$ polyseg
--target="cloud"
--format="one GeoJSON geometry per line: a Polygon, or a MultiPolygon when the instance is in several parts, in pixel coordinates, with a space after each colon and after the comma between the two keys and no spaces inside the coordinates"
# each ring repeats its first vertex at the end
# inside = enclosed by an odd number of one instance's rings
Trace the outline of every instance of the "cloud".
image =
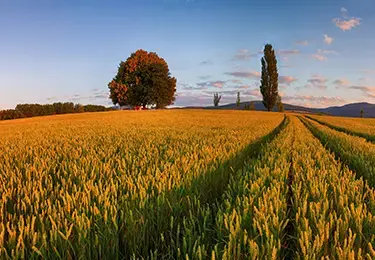
{"type": "MultiPolygon", "coordinates": [[[[220,91],[219,94],[223,95],[232,96],[237,95],[238,91],[239,90],[222,90],[224,91],[220,91]]],[[[217,91],[205,91],[203,92],[210,95],[214,95],[212,94],[217,93],[217,91]]]]}
{"type": "Polygon", "coordinates": [[[328,36],[328,35],[325,34],[324,37],[324,42],[329,45],[332,44],[333,40],[333,38],[328,36]]]}
{"type": "Polygon", "coordinates": [[[336,51],[332,50],[328,50],[318,49],[317,52],[319,54],[333,54],[338,55],[338,53],[336,51]]]}
{"type": "Polygon", "coordinates": [[[234,79],[232,79],[231,82],[237,84],[243,84],[242,80],[234,79]]]}
{"type": "Polygon", "coordinates": [[[184,92],[178,92],[176,96],[176,98],[175,105],[180,106],[202,106],[213,105],[213,97],[204,93],[200,93],[190,92],[191,91],[186,92],[182,91],[184,92]]]}
{"type": "Polygon", "coordinates": [[[204,61],[203,61],[199,64],[202,65],[211,65],[214,63],[210,60],[206,60],[204,61]]]}
{"type": "Polygon", "coordinates": [[[295,44],[299,45],[303,45],[306,46],[310,43],[309,42],[305,40],[303,41],[296,41],[295,44]]]}
{"type": "Polygon", "coordinates": [[[291,55],[300,54],[300,51],[298,50],[278,50],[277,53],[281,55],[291,55]]]}
{"type": "Polygon", "coordinates": [[[353,18],[345,20],[346,19],[341,19],[337,18],[333,20],[337,27],[344,31],[347,31],[360,25],[361,19],[362,18],[357,18],[353,17],[353,18]]]}
{"type": "Polygon", "coordinates": [[[360,90],[364,96],[371,97],[371,98],[375,98],[375,86],[351,86],[347,88],[350,88],[348,89],[360,90]]]}
{"type": "Polygon", "coordinates": [[[205,85],[199,86],[192,86],[191,84],[179,82],[177,84],[179,85],[177,86],[184,90],[199,90],[208,88],[209,87],[205,85]]]}
{"type": "Polygon", "coordinates": [[[337,87],[335,88],[338,88],[349,85],[350,84],[350,80],[349,82],[348,80],[343,78],[344,79],[338,79],[334,81],[333,80],[333,84],[337,87]]]}
{"type": "Polygon", "coordinates": [[[348,11],[346,8],[343,7],[340,9],[342,18],[335,18],[332,20],[335,25],[343,31],[348,31],[360,25],[362,19],[357,17],[353,17],[349,18],[347,15],[348,11]]]}
{"type": "Polygon", "coordinates": [[[279,83],[288,85],[292,85],[290,84],[292,83],[298,80],[298,79],[291,76],[279,76],[279,83]]]}
{"type": "Polygon", "coordinates": [[[260,92],[260,89],[258,88],[253,89],[249,90],[244,93],[245,95],[252,96],[257,98],[261,98],[262,96],[260,92]]]}
{"type": "Polygon", "coordinates": [[[367,77],[362,77],[358,79],[359,81],[363,82],[367,82],[371,81],[371,79],[367,77]]]}
{"type": "Polygon", "coordinates": [[[242,78],[255,79],[259,79],[260,77],[260,72],[253,71],[247,72],[241,72],[237,71],[239,72],[229,72],[224,74],[229,75],[235,77],[242,78]]]}
{"type": "Polygon", "coordinates": [[[327,57],[323,55],[319,54],[313,54],[312,57],[317,60],[322,61],[327,60],[327,57]]]}
{"type": "Polygon", "coordinates": [[[311,88],[317,88],[323,90],[327,89],[327,88],[326,84],[328,80],[325,78],[319,75],[313,75],[312,78],[311,78],[307,80],[308,84],[304,86],[307,88],[313,87],[311,88]]]}
{"type": "Polygon", "coordinates": [[[292,103],[304,106],[326,106],[337,105],[345,103],[345,102],[346,101],[339,97],[318,96],[304,95],[295,95],[291,96],[285,96],[284,95],[283,100],[288,102],[292,101],[292,103]]]}
{"type": "Polygon", "coordinates": [[[314,54],[312,54],[312,58],[317,59],[315,60],[323,61],[328,59],[326,55],[333,54],[338,55],[338,53],[336,51],[332,50],[326,50],[318,49],[316,53],[314,54]]]}
{"type": "Polygon", "coordinates": [[[203,75],[205,76],[199,76],[198,78],[202,80],[206,80],[212,77],[208,75],[203,75]]]}
{"type": "Polygon", "coordinates": [[[254,57],[256,57],[259,55],[257,54],[252,54],[248,51],[250,50],[244,49],[240,49],[242,50],[238,50],[236,54],[234,55],[233,60],[237,60],[244,61],[249,60],[254,57]]]}
{"type": "Polygon", "coordinates": [[[57,97],[55,96],[51,97],[49,97],[45,100],[49,101],[52,101],[57,99],[57,97]]]}
{"type": "Polygon", "coordinates": [[[362,71],[361,69],[362,73],[369,74],[375,74],[375,68],[374,70],[372,69],[363,69],[362,71]]]}
{"type": "Polygon", "coordinates": [[[196,84],[200,89],[204,89],[209,87],[222,88],[226,83],[226,81],[207,81],[205,82],[198,83],[196,84]]]}

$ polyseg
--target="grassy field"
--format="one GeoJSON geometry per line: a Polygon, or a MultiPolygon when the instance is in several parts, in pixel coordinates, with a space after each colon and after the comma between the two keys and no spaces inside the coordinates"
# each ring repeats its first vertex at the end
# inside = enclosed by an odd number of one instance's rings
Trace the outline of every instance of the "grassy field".
{"type": "Polygon", "coordinates": [[[375,259],[375,145],[370,141],[375,132],[375,121],[367,119],[345,119],[315,116],[311,118],[289,114],[243,111],[167,110],[163,111],[121,111],[44,117],[0,122],[0,259],[375,259]]]}

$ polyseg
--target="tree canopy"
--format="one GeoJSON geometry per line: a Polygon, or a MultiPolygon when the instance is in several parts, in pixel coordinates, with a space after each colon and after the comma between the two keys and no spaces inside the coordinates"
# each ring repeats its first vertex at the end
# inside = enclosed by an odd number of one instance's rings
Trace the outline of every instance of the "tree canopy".
{"type": "Polygon", "coordinates": [[[110,92],[110,98],[114,104],[124,105],[139,106],[155,105],[158,109],[172,104],[175,99],[176,85],[176,78],[171,77],[168,66],[165,60],[161,58],[155,53],[142,50],[139,50],[134,53],[124,62],[120,63],[117,74],[108,85],[110,92]]]}

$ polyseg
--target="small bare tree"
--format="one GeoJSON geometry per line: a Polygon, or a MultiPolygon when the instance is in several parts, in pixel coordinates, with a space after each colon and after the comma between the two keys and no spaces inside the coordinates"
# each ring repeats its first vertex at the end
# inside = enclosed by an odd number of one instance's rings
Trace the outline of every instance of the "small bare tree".
{"type": "Polygon", "coordinates": [[[214,93],[214,99],[213,100],[215,108],[216,107],[218,106],[222,96],[217,93],[214,93]]]}

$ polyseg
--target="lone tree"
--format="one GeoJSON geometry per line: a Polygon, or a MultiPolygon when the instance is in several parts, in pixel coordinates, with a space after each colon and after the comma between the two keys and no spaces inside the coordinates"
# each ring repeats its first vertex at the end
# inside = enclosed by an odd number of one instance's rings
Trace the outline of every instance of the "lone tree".
{"type": "Polygon", "coordinates": [[[277,101],[278,93],[278,79],[277,62],[276,58],[275,53],[271,44],[266,44],[264,48],[264,57],[262,57],[261,62],[262,67],[261,71],[261,75],[260,90],[263,97],[263,103],[265,107],[270,112],[274,107],[277,101]]]}
{"type": "Polygon", "coordinates": [[[240,101],[241,103],[240,98],[240,92],[238,92],[237,95],[237,99],[236,104],[238,108],[240,105],[240,101]]]}
{"type": "Polygon", "coordinates": [[[120,63],[117,74],[108,85],[110,92],[110,98],[115,105],[117,104],[121,106],[125,105],[138,106],[143,106],[144,108],[148,105],[154,105],[158,108],[164,108],[164,107],[172,104],[175,99],[176,85],[176,78],[171,77],[168,66],[165,60],[159,57],[156,53],[143,50],[138,50],[125,61],[120,63]]]}
{"type": "Polygon", "coordinates": [[[218,93],[214,93],[214,100],[213,98],[214,106],[217,107],[218,106],[221,99],[221,94],[220,97],[218,93]]]}
{"type": "Polygon", "coordinates": [[[282,102],[281,96],[279,94],[277,97],[277,102],[276,100],[277,104],[277,108],[279,112],[284,112],[284,106],[282,102]]]}
{"type": "Polygon", "coordinates": [[[363,117],[364,119],[364,109],[361,109],[360,114],[362,119],[363,117]]]}

